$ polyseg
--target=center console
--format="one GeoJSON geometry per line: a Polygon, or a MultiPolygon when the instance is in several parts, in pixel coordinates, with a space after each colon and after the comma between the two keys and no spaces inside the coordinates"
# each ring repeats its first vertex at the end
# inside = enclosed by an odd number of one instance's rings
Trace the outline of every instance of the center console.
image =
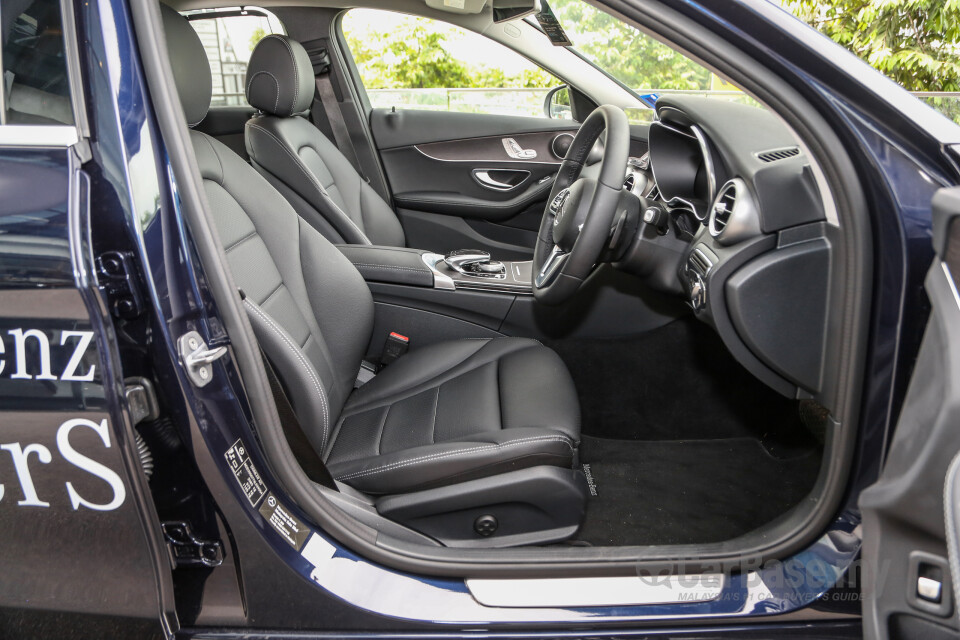
{"type": "Polygon", "coordinates": [[[497,261],[484,251],[453,251],[445,255],[416,249],[367,245],[338,245],[340,252],[351,261],[366,281],[376,306],[372,341],[368,348],[368,359],[379,355],[389,334],[396,331],[410,338],[411,349],[446,340],[506,335],[542,338],[555,336],[610,337],[635,334],[663,324],[683,313],[683,303],[673,296],[665,297],[638,289],[639,279],[614,269],[603,269],[592,277],[578,298],[565,305],[547,308],[535,302],[532,286],[532,261],[497,261]]]}
{"type": "Polygon", "coordinates": [[[532,295],[531,280],[532,261],[516,262],[504,262],[492,260],[488,252],[476,250],[457,250],[443,256],[435,253],[424,253],[421,258],[434,274],[435,286],[439,288],[500,292],[522,295],[532,295]]]}
{"type": "Polygon", "coordinates": [[[444,255],[413,249],[367,245],[338,245],[339,250],[351,261],[368,283],[384,283],[454,291],[459,290],[496,292],[532,297],[531,278],[531,261],[513,262],[503,262],[491,259],[489,252],[475,250],[457,250],[444,255]]]}

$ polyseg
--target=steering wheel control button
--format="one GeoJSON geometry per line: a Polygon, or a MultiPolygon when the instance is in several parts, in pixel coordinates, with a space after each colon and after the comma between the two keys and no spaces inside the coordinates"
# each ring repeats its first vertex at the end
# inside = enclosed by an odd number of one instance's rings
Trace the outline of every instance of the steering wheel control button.
{"type": "Polygon", "coordinates": [[[474,529],[477,534],[484,537],[488,537],[496,532],[498,526],[498,522],[495,516],[487,514],[477,518],[474,523],[474,529]]]}
{"type": "Polygon", "coordinates": [[[571,185],[560,203],[553,222],[553,241],[563,252],[570,252],[577,240],[590,208],[596,188],[596,183],[587,179],[579,179],[571,185]]]}
{"type": "Polygon", "coordinates": [[[555,216],[554,225],[557,225],[556,216],[560,213],[563,204],[569,193],[569,189],[563,189],[554,197],[549,206],[550,213],[555,216]]]}

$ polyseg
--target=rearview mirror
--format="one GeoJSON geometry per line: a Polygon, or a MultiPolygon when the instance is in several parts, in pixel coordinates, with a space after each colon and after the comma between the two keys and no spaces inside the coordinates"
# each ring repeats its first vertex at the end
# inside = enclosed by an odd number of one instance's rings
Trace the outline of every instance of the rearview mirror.
{"type": "Polygon", "coordinates": [[[567,85],[560,85],[549,90],[544,99],[544,113],[546,117],[553,119],[573,120],[569,90],[567,85]]]}
{"type": "Polygon", "coordinates": [[[541,12],[541,5],[540,0],[492,0],[493,19],[495,23],[505,22],[514,20],[541,12]]]}

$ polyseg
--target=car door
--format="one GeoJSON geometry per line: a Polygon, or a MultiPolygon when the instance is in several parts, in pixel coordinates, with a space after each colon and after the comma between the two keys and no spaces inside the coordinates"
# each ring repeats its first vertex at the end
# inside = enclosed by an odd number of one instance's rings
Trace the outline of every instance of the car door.
{"type": "MultiPolygon", "coordinates": [[[[105,290],[123,280],[127,263],[123,255],[102,253],[95,262],[90,235],[90,220],[120,205],[103,194],[110,189],[91,153],[91,146],[115,142],[100,130],[97,143],[90,137],[80,82],[78,40],[72,3],[55,0],[31,0],[2,6],[11,10],[2,20],[0,74],[6,81],[0,89],[0,286],[0,574],[0,637],[35,637],[60,627],[80,636],[99,635],[108,624],[112,635],[159,636],[162,631],[164,548],[147,493],[147,479],[137,452],[134,412],[128,410],[105,290]]],[[[125,390],[131,406],[147,398],[146,388],[132,379],[125,390]]],[[[80,40],[95,46],[88,31],[80,40]]]]}
{"type": "Polygon", "coordinates": [[[863,605],[865,636],[878,639],[923,637],[927,640],[956,636],[959,627],[956,603],[957,565],[957,513],[960,508],[960,485],[960,323],[960,186],[938,191],[933,201],[934,241],[937,256],[927,275],[925,285],[932,309],[920,351],[882,473],[878,481],[861,494],[860,503],[863,514],[863,605]]]}

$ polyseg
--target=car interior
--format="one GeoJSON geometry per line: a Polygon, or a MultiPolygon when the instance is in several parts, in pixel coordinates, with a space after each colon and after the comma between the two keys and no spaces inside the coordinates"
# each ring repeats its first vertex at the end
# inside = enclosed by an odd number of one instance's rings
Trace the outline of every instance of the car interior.
{"type": "MultiPolygon", "coordinates": [[[[334,481],[314,485],[325,500],[396,548],[561,549],[576,555],[599,549],[713,544],[746,549],[775,530],[796,532],[832,505],[846,437],[836,418],[840,303],[837,212],[817,161],[783,118],[759,102],[662,94],[647,124],[629,119],[625,110],[644,107],[635,94],[595,69],[596,83],[587,82],[589,63],[559,61],[548,71],[567,84],[572,119],[371,107],[339,28],[345,8],[326,2],[294,7],[265,2],[287,31],[263,36],[250,55],[242,88],[248,106],[211,107],[213,79],[204,44],[191,22],[219,6],[193,0],[160,5],[170,63],[216,234],[269,370],[279,381],[278,405],[286,397],[313,450],[296,458],[318,457],[334,481]]],[[[457,12],[434,0],[404,0],[395,10],[450,21],[509,45],[511,29],[521,33],[522,55],[545,66],[554,48],[529,12],[497,13],[497,1],[480,2],[476,13],[457,12]]]]}

